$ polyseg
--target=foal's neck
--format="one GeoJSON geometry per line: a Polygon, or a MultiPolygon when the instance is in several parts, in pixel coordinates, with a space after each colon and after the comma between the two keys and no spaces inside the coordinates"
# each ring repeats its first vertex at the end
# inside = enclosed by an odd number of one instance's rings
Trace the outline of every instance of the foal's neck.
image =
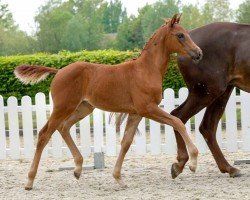
{"type": "Polygon", "coordinates": [[[149,40],[146,44],[141,53],[140,57],[138,59],[139,64],[140,62],[140,66],[148,70],[152,73],[156,72],[159,73],[159,72],[163,75],[164,75],[167,69],[167,65],[169,60],[169,57],[171,52],[169,48],[167,46],[165,42],[166,38],[162,34],[160,35],[157,31],[149,40]]]}

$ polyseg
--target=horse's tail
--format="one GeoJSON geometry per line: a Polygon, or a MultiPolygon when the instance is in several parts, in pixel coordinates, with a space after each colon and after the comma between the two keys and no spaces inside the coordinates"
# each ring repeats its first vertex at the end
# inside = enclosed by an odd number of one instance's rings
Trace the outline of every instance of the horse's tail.
{"type": "MultiPolygon", "coordinates": [[[[109,120],[109,124],[111,124],[112,118],[115,117],[115,121],[116,120],[115,122],[116,128],[119,132],[121,127],[121,126],[125,121],[128,117],[130,115],[127,113],[110,113],[109,120]],[[116,115],[117,114],[119,115],[116,115]]],[[[138,128],[137,126],[136,133],[139,134],[141,133],[138,128]]]]}
{"type": "Polygon", "coordinates": [[[23,65],[16,67],[14,71],[15,76],[23,83],[26,84],[35,84],[47,78],[48,75],[52,74],[56,74],[58,71],[58,69],[51,68],[43,66],[31,65],[23,65]]]}

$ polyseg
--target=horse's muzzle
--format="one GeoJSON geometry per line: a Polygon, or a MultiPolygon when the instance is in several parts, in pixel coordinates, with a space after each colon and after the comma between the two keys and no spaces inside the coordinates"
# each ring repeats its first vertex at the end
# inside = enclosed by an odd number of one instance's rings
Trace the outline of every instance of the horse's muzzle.
{"type": "Polygon", "coordinates": [[[203,54],[201,49],[194,49],[190,51],[189,50],[189,54],[193,61],[193,62],[197,64],[198,63],[202,60],[203,54]]]}

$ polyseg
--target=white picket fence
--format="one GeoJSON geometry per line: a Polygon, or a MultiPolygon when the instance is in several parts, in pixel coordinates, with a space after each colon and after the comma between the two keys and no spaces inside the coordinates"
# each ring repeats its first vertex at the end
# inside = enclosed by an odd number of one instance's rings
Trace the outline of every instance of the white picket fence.
{"type": "MultiPolygon", "coordinates": [[[[29,158],[33,157],[37,137],[37,133],[43,126],[52,110],[52,103],[46,104],[46,97],[42,92],[35,95],[35,104],[33,105],[30,97],[24,96],[21,100],[21,105],[18,105],[18,100],[14,97],[8,98],[6,107],[4,104],[2,96],[0,96],[0,159],[12,158],[11,159],[29,158]]],[[[110,113],[95,109],[92,116],[89,116],[82,120],[71,128],[70,133],[80,150],[83,156],[89,156],[94,152],[103,152],[108,156],[115,156],[119,152],[120,146],[120,142],[124,134],[125,124],[121,125],[121,130],[118,132],[113,122],[109,123],[109,115],[110,113]]],[[[239,96],[236,96],[235,90],[230,98],[225,111],[225,122],[223,127],[220,121],[217,133],[217,139],[221,147],[229,152],[244,151],[250,151],[250,118],[248,114],[250,114],[250,94],[241,91],[239,96]],[[241,126],[237,127],[237,121],[241,126]]],[[[131,154],[142,155],[148,152],[152,154],[159,154],[162,152],[169,154],[176,154],[176,144],[173,129],[169,126],[160,124],[151,120],[143,119],[139,125],[139,134],[136,135],[132,146],[129,152],[131,154]]],[[[59,158],[67,156],[71,156],[69,151],[58,132],[54,133],[50,142],[44,150],[43,157],[51,156],[59,158]]],[[[198,128],[204,113],[204,109],[192,119],[188,121],[186,125],[188,131],[202,154],[206,152],[208,148],[198,128]]],[[[172,110],[186,99],[188,92],[186,88],[182,88],[179,92],[179,98],[174,98],[174,92],[171,88],[164,91],[164,98],[161,103],[161,107],[168,112],[172,110]]]]}

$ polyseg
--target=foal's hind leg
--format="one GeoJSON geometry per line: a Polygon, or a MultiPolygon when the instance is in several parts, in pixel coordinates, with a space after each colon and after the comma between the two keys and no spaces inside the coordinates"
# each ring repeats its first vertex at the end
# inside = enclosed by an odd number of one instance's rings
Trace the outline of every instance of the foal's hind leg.
{"type": "Polygon", "coordinates": [[[82,102],[77,108],[70,116],[70,117],[65,120],[60,126],[58,129],[58,130],[61,134],[63,138],[70,150],[73,156],[75,164],[74,176],[78,179],[79,179],[82,171],[83,158],[77,147],[72,138],[69,132],[70,129],[74,124],[93,112],[94,109],[95,108],[86,102],[82,102]]]}
{"type": "Polygon", "coordinates": [[[34,157],[30,170],[28,174],[28,182],[25,187],[26,190],[30,190],[32,189],[34,180],[36,175],[42,152],[44,148],[48,142],[51,136],[63,120],[70,114],[69,110],[65,110],[65,112],[59,112],[53,111],[53,112],[50,118],[46,124],[41,130],[39,133],[39,135],[36,149],[34,157]]]}
{"type": "Polygon", "coordinates": [[[127,125],[126,123],[125,133],[121,143],[121,148],[113,173],[113,177],[115,178],[119,185],[123,187],[126,186],[121,177],[121,170],[123,161],[126,154],[132,142],[138,125],[142,118],[141,116],[133,114],[131,114],[128,116],[127,125]]]}

